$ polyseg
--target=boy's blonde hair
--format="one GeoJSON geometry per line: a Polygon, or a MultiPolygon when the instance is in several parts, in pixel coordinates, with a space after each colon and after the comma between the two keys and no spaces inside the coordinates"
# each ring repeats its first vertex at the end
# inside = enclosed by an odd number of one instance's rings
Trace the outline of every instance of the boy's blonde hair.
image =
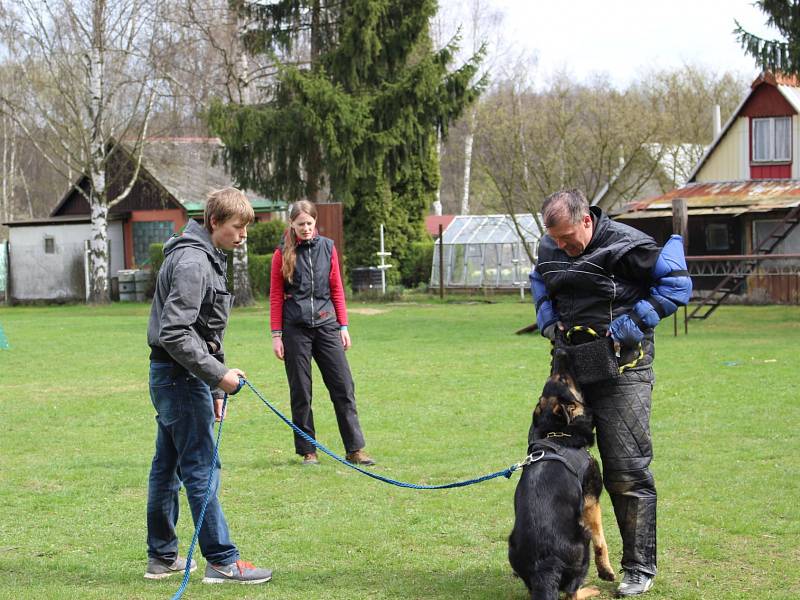
{"type": "Polygon", "coordinates": [[[210,193],[207,199],[204,211],[204,226],[210,232],[212,232],[211,221],[213,217],[219,225],[231,219],[236,218],[240,219],[248,225],[254,222],[255,216],[252,206],[242,191],[232,187],[227,187],[210,193]]]}

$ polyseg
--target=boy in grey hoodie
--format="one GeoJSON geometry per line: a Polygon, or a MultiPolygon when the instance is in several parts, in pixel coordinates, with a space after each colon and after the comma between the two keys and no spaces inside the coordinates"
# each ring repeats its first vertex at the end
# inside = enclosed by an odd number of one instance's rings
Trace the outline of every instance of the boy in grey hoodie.
{"type": "MultiPolygon", "coordinates": [[[[211,492],[198,538],[200,549],[207,562],[203,583],[263,583],[271,579],[272,571],[241,560],[238,549],[230,539],[227,525],[218,497],[220,463],[212,464],[214,443],[213,424],[222,418],[223,395],[236,391],[242,371],[227,368],[224,363],[223,338],[234,296],[227,291],[225,250],[232,250],[246,240],[246,228],[254,219],[252,207],[242,192],[231,187],[211,193],[207,201],[203,227],[191,219],[182,232],[169,239],[164,248],[165,259],[158,276],[147,333],[150,349],[150,396],[156,411],[157,432],[156,447],[149,478],[147,513],[148,562],[145,578],[160,579],[185,570],[186,560],[178,555],[178,542],[175,529],[179,510],[178,494],[181,484],[185,486],[194,521],[199,518],[208,482],[212,477],[211,492]]],[[[193,560],[191,570],[197,568],[193,560]]]]}

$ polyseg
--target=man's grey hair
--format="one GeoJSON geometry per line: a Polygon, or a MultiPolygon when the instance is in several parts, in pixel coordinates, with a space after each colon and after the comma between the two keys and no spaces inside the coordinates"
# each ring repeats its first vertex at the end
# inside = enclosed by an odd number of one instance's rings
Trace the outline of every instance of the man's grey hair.
{"type": "Polygon", "coordinates": [[[544,201],[542,205],[542,213],[545,227],[553,227],[566,220],[571,224],[576,224],[581,222],[585,214],[589,214],[589,204],[583,192],[580,189],[574,188],[556,192],[548,196],[544,201]]]}

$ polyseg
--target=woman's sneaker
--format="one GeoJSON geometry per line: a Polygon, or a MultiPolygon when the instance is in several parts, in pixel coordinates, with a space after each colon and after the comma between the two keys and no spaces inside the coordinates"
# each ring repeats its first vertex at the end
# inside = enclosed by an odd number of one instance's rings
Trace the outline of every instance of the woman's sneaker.
{"type": "Polygon", "coordinates": [[[624,571],[623,579],[616,592],[617,597],[628,597],[643,594],[651,588],[653,583],[653,577],[639,571],[631,571],[624,571]]]}
{"type": "MultiPolygon", "coordinates": [[[[158,558],[149,558],[146,570],[144,577],[148,579],[162,579],[178,573],[184,573],[186,566],[186,559],[178,556],[173,562],[165,561],[158,558]]],[[[196,570],[197,566],[196,562],[192,559],[190,573],[196,570]]]]}
{"type": "Polygon", "coordinates": [[[242,560],[238,560],[234,563],[223,565],[214,565],[208,562],[205,571],[205,575],[202,582],[207,584],[224,583],[259,584],[270,581],[272,577],[272,570],[259,568],[251,563],[242,560]]]}

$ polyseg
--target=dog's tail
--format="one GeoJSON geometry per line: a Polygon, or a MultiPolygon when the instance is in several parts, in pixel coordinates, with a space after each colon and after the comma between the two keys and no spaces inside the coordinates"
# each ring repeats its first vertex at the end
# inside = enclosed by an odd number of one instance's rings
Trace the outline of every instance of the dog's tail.
{"type": "Polygon", "coordinates": [[[531,597],[537,600],[559,600],[559,588],[564,568],[564,564],[562,560],[554,556],[547,556],[538,561],[536,567],[531,576],[530,586],[531,590],[531,597]]]}

